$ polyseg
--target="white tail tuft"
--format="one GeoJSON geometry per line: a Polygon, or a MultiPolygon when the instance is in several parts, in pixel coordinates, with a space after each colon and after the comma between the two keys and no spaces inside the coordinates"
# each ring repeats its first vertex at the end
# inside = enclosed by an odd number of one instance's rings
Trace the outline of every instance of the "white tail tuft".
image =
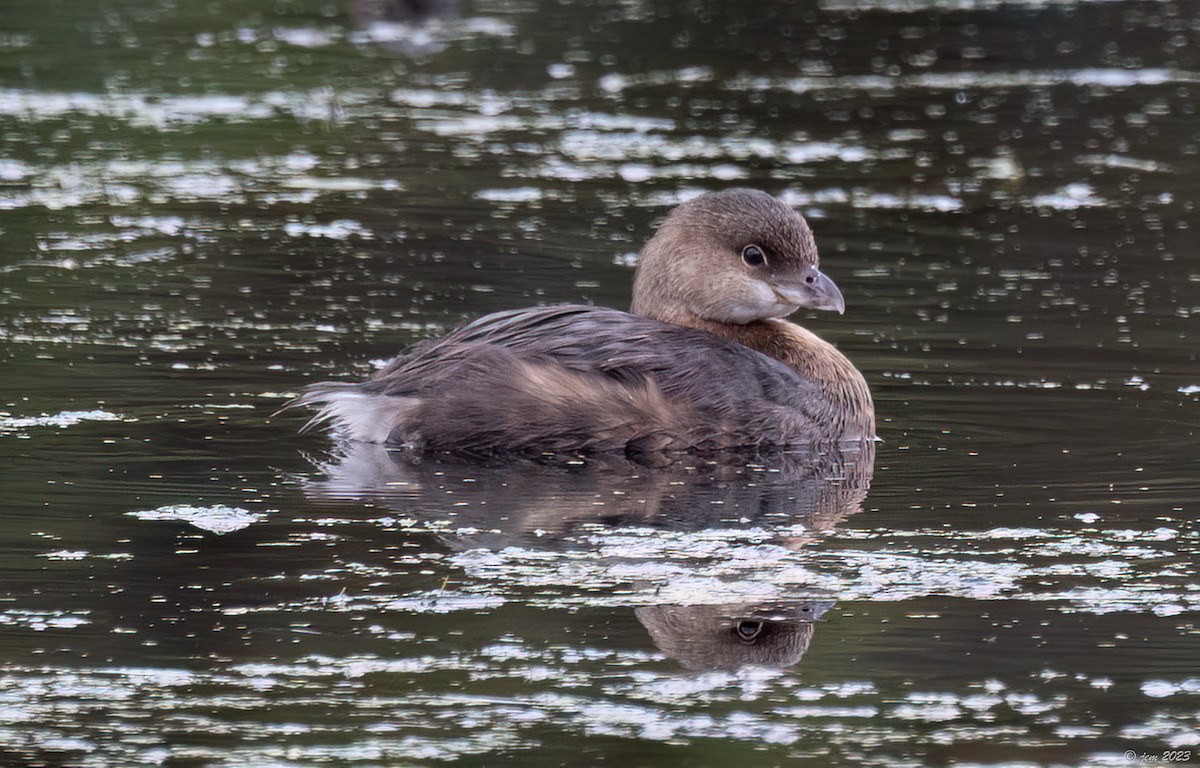
{"type": "Polygon", "coordinates": [[[307,389],[294,404],[320,408],[317,412],[300,430],[305,431],[329,423],[332,432],[340,438],[371,443],[386,443],[394,430],[405,422],[420,402],[415,398],[397,397],[360,392],[355,385],[319,384],[307,389]]]}

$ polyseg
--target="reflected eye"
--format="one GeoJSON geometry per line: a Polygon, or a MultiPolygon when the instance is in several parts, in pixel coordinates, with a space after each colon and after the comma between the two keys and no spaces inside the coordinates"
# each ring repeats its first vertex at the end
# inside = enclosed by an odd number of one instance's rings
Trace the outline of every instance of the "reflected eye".
{"type": "Polygon", "coordinates": [[[735,633],[740,640],[747,643],[754,641],[762,632],[764,628],[764,622],[753,620],[743,620],[737,622],[734,628],[735,633]]]}
{"type": "Polygon", "coordinates": [[[748,265],[754,267],[763,266],[766,262],[766,258],[761,248],[755,245],[748,245],[743,248],[741,253],[743,261],[748,265]]]}

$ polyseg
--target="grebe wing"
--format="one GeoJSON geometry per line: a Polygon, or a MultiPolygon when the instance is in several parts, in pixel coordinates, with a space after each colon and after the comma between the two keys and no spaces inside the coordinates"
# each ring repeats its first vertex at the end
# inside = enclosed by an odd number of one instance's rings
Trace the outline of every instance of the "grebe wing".
{"type": "Polygon", "coordinates": [[[419,344],[359,384],[322,383],[308,386],[297,402],[321,409],[309,424],[328,421],[346,438],[422,449],[467,453],[713,449],[823,441],[819,409],[821,396],[815,384],[777,360],[715,335],[610,309],[581,306],[555,306],[491,314],[466,325],[444,337],[419,344]]]}
{"type": "Polygon", "coordinates": [[[484,346],[508,350],[518,359],[557,364],[579,373],[598,372],[619,381],[652,380],[667,396],[684,398],[701,407],[729,410],[748,401],[759,400],[802,411],[819,393],[816,384],[781,362],[742,345],[699,330],[674,325],[609,308],[575,305],[559,305],[498,312],[478,319],[441,338],[420,344],[387,365],[362,385],[380,394],[405,395],[423,388],[421,381],[444,378],[437,373],[469,362],[484,346]]]}

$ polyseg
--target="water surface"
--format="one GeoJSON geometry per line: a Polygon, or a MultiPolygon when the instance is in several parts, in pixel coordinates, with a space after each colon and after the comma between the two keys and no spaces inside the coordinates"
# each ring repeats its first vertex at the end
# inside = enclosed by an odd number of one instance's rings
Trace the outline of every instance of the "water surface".
{"type": "Polygon", "coordinates": [[[390,23],[330,2],[8,2],[0,35],[0,547],[0,754],[12,765],[734,765],[1106,765],[1200,746],[1197,556],[1200,268],[1194,231],[1200,167],[1198,23],[1188,4],[1133,2],[769,2],[738,9],[708,2],[475,2],[419,25],[390,23]],[[876,396],[882,442],[870,453],[649,466],[615,460],[544,464],[410,463],[373,448],[338,449],[319,435],[296,435],[302,416],[270,415],[307,381],[360,376],[404,346],[491,310],[564,300],[626,307],[636,252],[657,219],[680,199],[737,184],[779,193],[808,217],[848,313],[800,317],[862,368],[876,396]]]}

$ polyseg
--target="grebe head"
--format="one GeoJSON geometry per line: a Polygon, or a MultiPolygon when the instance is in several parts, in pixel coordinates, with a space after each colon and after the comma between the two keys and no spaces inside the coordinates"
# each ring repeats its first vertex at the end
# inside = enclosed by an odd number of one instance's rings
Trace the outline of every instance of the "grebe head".
{"type": "Polygon", "coordinates": [[[632,312],[687,326],[696,320],[736,324],[786,316],[801,308],[844,312],[844,298],[834,282],[818,270],[818,255],[812,232],[803,217],[777,198],[753,189],[734,189],[702,195],[673,209],[641,252],[634,282],[632,312]]]}

